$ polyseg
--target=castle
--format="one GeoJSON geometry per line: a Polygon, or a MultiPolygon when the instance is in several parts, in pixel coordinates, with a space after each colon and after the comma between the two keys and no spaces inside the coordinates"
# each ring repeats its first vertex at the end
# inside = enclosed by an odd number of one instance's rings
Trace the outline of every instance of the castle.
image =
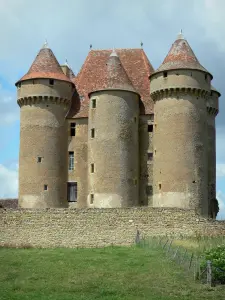
{"type": "Polygon", "coordinates": [[[199,62],[186,39],[180,33],[160,67],[154,70],[143,49],[90,50],[80,71],[76,77],[67,63],[61,66],[46,43],[39,52],[28,72],[16,83],[18,102],[20,109],[19,199],[19,206],[23,208],[57,208],[71,206],[81,208],[108,208],[142,206],[197,209],[203,216],[216,217],[217,209],[214,203],[216,196],[216,171],[215,118],[218,112],[218,101],[220,94],[211,84],[212,76],[199,62]]]}

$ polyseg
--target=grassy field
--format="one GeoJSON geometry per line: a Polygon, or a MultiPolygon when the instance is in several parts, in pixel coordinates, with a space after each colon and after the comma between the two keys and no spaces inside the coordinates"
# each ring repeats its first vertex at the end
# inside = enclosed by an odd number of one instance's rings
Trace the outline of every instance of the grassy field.
{"type": "Polygon", "coordinates": [[[101,299],[108,300],[131,300],[135,299],[168,300],[176,299],[180,300],[192,299],[190,300],[211,299],[224,300],[225,287],[208,288],[204,285],[197,283],[173,262],[168,260],[160,249],[153,249],[137,247],[110,247],[101,249],[20,249],[0,248],[0,300],[15,300],[74,300],[72,299],[87,300],[101,299]]]}

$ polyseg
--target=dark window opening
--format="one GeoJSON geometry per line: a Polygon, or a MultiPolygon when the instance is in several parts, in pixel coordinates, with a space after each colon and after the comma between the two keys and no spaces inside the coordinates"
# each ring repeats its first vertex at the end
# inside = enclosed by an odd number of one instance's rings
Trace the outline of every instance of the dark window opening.
{"type": "Polygon", "coordinates": [[[96,108],[96,99],[92,99],[92,108],[96,108]]]}
{"type": "Polygon", "coordinates": [[[69,154],[69,170],[74,170],[74,152],[70,151],[69,154]]]}
{"type": "Polygon", "coordinates": [[[194,181],[193,179],[192,183],[196,183],[195,179],[194,181]]]}
{"type": "Polygon", "coordinates": [[[75,136],[76,134],[76,123],[70,123],[70,134],[71,136],[75,136]]]}
{"type": "Polygon", "coordinates": [[[93,204],[94,200],[94,194],[90,194],[90,204],[93,204]]]}
{"type": "Polygon", "coordinates": [[[17,86],[19,89],[21,87],[21,83],[18,83],[17,86]]]}
{"type": "Polygon", "coordinates": [[[77,182],[68,182],[67,185],[67,198],[68,202],[77,202],[77,195],[78,191],[77,186],[77,182]]]}
{"type": "Polygon", "coordinates": [[[152,196],[153,192],[153,187],[151,185],[147,185],[149,186],[146,186],[146,192],[147,196],[152,196]]]}
{"type": "Polygon", "coordinates": [[[37,160],[38,163],[41,163],[42,161],[42,157],[38,157],[37,160]]]}
{"type": "Polygon", "coordinates": [[[205,79],[207,82],[208,77],[206,73],[205,75],[205,79]]]}
{"type": "Polygon", "coordinates": [[[147,153],[148,161],[152,161],[153,159],[153,153],[149,152],[147,153]]]}
{"type": "Polygon", "coordinates": [[[159,190],[161,190],[161,184],[159,184],[159,190]]]}
{"type": "Polygon", "coordinates": [[[91,166],[91,173],[94,173],[95,167],[94,168],[94,163],[92,163],[91,166]]]}
{"type": "Polygon", "coordinates": [[[163,77],[166,78],[168,74],[166,73],[168,72],[163,72],[163,77]]]}
{"type": "Polygon", "coordinates": [[[50,85],[54,85],[54,79],[49,79],[49,83],[50,85]]]}
{"type": "Polygon", "coordinates": [[[48,185],[45,184],[44,186],[44,190],[47,191],[48,189],[48,185]]]}
{"type": "Polygon", "coordinates": [[[91,130],[91,138],[94,138],[95,136],[95,129],[93,127],[91,130]]]}
{"type": "Polygon", "coordinates": [[[148,132],[153,132],[153,126],[154,125],[150,124],[148,126],[148,132]]]}
{"type": "Polygon", "coordinates": [[[134,117],[134,121],[136,124],[137,119],[138,118],[134,117]]]}

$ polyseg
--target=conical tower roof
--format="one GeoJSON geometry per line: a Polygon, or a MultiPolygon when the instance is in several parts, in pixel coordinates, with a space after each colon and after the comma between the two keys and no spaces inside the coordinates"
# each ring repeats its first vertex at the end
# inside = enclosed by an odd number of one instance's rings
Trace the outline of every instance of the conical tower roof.
{"type": "Polygon", "coordinates": [[[133,86],[131,81],[128,76],[120,60],[120,59],[115,50],[113,50],[108,59],[106,66],[106,70],[105,70],[101,86],[98,90],[122,90],[129,91],[137,93],[137,92],[133,86]]]}
{"type": "Polygon", "coordinates": [[[164,71],[180,69],[190,69],[199,70],[208,73],[212,76],[200,63],[194,53],[186,39],[183,38],[182,31],[178,36],[174,43],[172,45],[169,51],[169,52],[161,65],[155,72],[156,73],[164,71]]]}
{"type": "Polygon", "coordinates": [[[64,74],[54,54],[50,48],[49,49],[46,42],[44,45],[37,55],[29,70],[16,84],[22,81],[30,79],[45,78],[60,80],[69,82],[73,84],[71,80],[64,74]]]}

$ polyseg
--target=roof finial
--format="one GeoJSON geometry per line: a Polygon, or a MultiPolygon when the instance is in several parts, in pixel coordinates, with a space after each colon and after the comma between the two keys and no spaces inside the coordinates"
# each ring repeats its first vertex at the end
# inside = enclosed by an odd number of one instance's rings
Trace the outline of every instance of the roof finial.
{"type": "Polygon", "coordinates": [[[141,44],[141,48],[143,48],[143,42],[141,40],[140,46],[141,44]]]}
{"type": "Polygon", "coordinates": [[[42,48],[48,48],[48,43],[46,38],[45,41],[45,42],[42,48]]]}
{"type": "Polygon", "coordinates": [[[90,44],[89,48],[92,49],[92,44],[90,44]]]}
{"type": "Polygon", "coordinates": [[[113,57],[117,56],[116,57],[118,56],[116,52],[114,46],[112,52],[110,55],[111,56],[115,56],[113,57]]]}
{"type": "Polygon", "coordinates": [[[183,32],[182,34],[182,29],[181,29],[177,37],[177,39],[184,39],[183,32]]]}
{"type": "Polygon", "coordinates": [[[65,58],[65,66],[69,67],[67,58],[65,58]]]}

